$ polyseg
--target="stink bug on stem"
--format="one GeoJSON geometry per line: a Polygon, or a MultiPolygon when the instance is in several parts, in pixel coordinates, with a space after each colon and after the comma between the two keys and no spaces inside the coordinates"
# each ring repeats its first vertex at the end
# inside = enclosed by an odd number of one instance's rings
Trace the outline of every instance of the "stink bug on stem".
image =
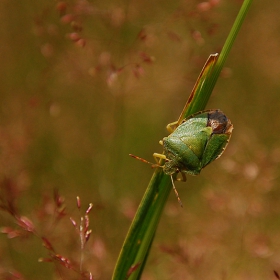
{"type": "Polygon", "coordinates": [[[169,124],[167,128],[171,133],[169,136],[165,137],[159,142],[163,147],[163,154],[155,153],[153,155],[157,163],[154,164],[136,156],[130,154],[130,156],[150,164],[154,167],[158,167],[162,168],[165,174],[170,175],[173,188],[180,204],[182,204],[174,184],[173,175],[181,173],[182,177],[181,181],[186,181],[186,174],[193,175],[198,175],[204,167],[221,156],[225,149],[231,137],[233,126],[230,121],[222,111],[218,110],[205,110],[192,115],[178,124],[177,122],[169,124]],[[164,165],[160,165],[160,160],[164,161],[164,165]]]}

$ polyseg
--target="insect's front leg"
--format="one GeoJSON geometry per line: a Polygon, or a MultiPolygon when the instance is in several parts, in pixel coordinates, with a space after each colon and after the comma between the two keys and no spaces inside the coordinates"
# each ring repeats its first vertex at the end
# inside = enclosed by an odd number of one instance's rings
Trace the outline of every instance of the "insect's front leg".
{"type": "Polygon", "coordinates": [[[168,160],[164,154],[154,153],[153,156],[155,160],[157,163],[158,164],[159,164],[161,159],[166,160],[164,161],[168,160]]]}

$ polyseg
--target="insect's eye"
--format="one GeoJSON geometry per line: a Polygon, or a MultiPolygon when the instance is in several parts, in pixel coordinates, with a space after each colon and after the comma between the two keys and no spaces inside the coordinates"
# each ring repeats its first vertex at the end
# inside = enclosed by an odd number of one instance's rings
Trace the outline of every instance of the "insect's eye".
{"type": "Polygon", "coordinates": [[[214,112],[210,112],[208,116],[208,121],[207,126],[211,126],[213,130],[213,134],[220,134],[225,133],[227,129],[230,124],[230,120],[220,111],[212,111],[214,112]]]}

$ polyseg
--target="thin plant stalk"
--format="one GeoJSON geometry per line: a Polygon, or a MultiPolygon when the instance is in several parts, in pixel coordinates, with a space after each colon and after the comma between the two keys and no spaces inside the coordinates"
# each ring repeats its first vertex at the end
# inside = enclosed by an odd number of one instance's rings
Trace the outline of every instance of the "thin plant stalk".
{"type": "MultiPolygon", "coordinates": [[[[119,256],[113,275],[112,280],[118,280],[123,279],[136,280],[140,278],[149,253],[162,212],[172,187],[170,176],[164,174],[161,168],[156,168],[128,232],[119,256]]],[[[222,50],[219,56],[210,57],[203,70],[179,118],[178,122],[190,115],[196,112],[204,109],[210,97],[217,80],[228,56],[232,46],[241,27],[250,6],[253,0],[245,0],[239,12],[222,50]]]]}

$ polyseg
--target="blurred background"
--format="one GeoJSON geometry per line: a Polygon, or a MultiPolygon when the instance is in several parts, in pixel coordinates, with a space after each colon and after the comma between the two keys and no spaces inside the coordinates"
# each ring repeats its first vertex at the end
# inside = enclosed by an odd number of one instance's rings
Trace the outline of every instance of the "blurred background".
{"type": "MultiPolygon", "coordinates": [[[[158,141],[168,134],[164,126],[178,118],[199,73],[209,54],[220,51],[242,3],[240,0],[211,0],[203,2],[193,0],[153,1],[127,1],[45,0],[29,1],[1,0],[0,5],[1,24],[0,63],[0,209],[0,279],[82,279],[79,267],[92,273],[94,279],[110,279],[121,247],[133,217],[153,172],[149,166],[127,156],[130,152],[153,162],[152,152],[162,152],[158,141]],[[89,203],[94,204],[89,214],[91,235],[85,247],[81,250],[80,238],[69,218],[79,223],[80,217],[84,215],[89,203]],[[80,211],[76,201],[76,196],[80,197],[80,211]],[[72,262],[67,268],[65,259],[72,262]],[[42,236],[46,239],[42,247],[42,236]]],[[[280,130],[279,117],[280,91],[280,3],[276,0],[254,2],[239,34],[207,108],[219,108],[229,117],[235,126],[230,144],[222,157],[203,170],[200,176],[188,178],[186,183],[176,183],[184,208],[180,207],[175,196],[172,192],[160,223],[143,276],[145,280],[160,279],[276,279],[280,269],[280,148],[279,144],[280,130]]]]}

